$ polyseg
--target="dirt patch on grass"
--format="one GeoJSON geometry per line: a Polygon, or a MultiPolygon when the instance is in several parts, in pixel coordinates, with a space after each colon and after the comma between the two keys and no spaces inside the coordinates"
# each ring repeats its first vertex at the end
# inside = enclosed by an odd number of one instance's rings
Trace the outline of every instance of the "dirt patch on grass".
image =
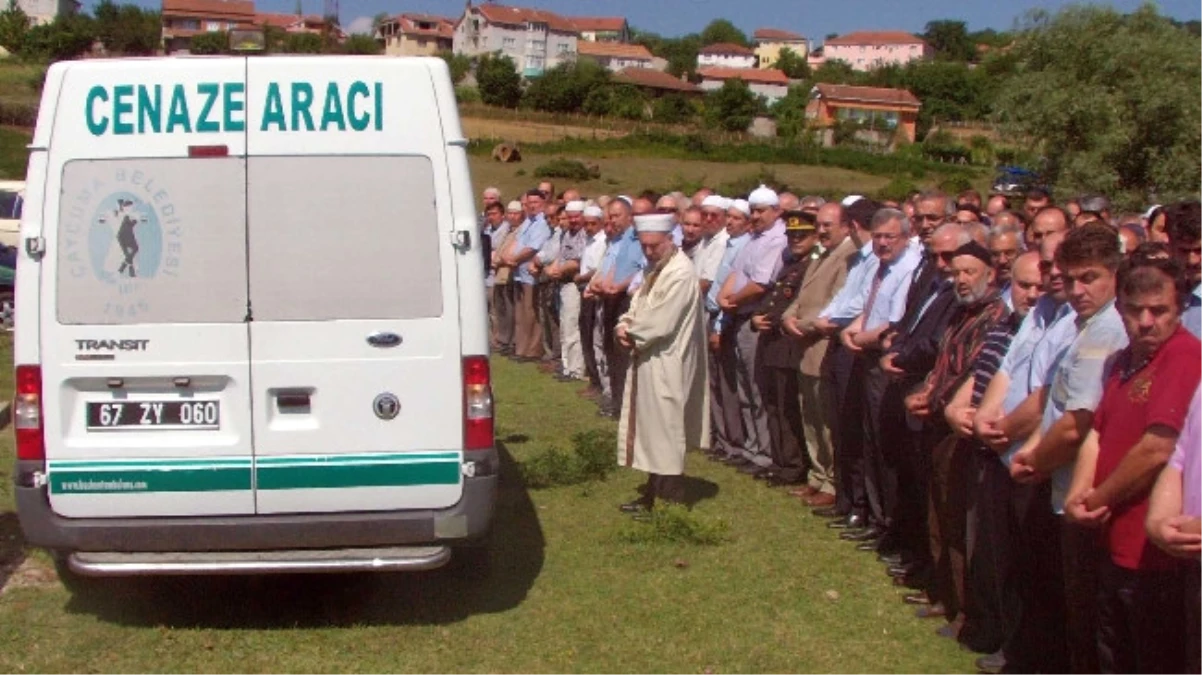
{"type": "Polygon", "coordinates": [[[469,139],[487,138],[496,138],[517,143],[545,142],[557,140],[569,137],[599,139],[605,139],[625,136],[628,131],[533,122],[463,117],[461,123],[464,131],[469,139]]]}

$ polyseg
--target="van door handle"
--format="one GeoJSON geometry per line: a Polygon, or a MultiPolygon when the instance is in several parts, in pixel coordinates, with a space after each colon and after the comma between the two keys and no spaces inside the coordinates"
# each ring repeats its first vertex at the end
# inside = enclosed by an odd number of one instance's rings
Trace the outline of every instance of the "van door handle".
{"type": "Polygon", "coordinates": [[[376,332],[371,334],[366,338],[368,343],[372,346],[380,348],[389,348],[399,346],[403,340],[401,336],[395,333],[389,332],[376,332]]]}

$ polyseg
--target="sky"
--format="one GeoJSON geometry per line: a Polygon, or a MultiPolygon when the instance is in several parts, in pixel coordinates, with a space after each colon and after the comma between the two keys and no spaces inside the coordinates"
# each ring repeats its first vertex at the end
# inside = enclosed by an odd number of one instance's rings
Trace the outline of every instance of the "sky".
{"type": "MultiPolygon", "coordinates": [[[[927,21],[939,19],[964,20],[971,31],[986,29],[1007,30],[1029,9],[1038,8],[1053,10],[1070,3],[1066,0],[1009,0],[1002,2],[990,0],[825,0],[613,0],[506,0],[500,3],[545,9],[566,15],[625,16],[633,27],[671,37],[699,31],[715,18],[726,18],[749,34],[757,28],[770,27],[794,31],[813,39],[819,39],[830,33],[846,33],[860,29],[890,29],[922,32],[927,21]]],[[[352,32],[369,32],[372,16],[378,13],[422,12],[452,16],[462,15],[466,0],[340,0],[341,24],[352,32]]],[[[1195,0],[1161,0],[1158,4],[1162,13],[1180,20],[1202,19],[1202,4],[1195,0]]],[[[297,0],[255,0],[258,12],[295,12],[297,0]]],[[[1108,3],[1121,11],[1132,11],[1141,4],[1141,0],[1115,0],[1108,3]]],[[[304,12],[321,14],[324,0],[302,0],[304,12]]],[[[134,4],[157,9],[162,3],[158,0],[133,0],[134,4]]]]}

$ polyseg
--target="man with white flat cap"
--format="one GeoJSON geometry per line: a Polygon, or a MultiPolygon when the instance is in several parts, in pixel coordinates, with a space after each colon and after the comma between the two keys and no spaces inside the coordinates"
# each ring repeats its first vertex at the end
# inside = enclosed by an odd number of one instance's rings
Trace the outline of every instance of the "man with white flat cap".
{"type": "Polygon", "coordinates": [[[648,511],[658,499],[676,503],[685,502],[683,475],[685,455],[690,447],[705,449],[709,444],[708,391],[705,322],[694,265],[674,244],[671,234],[675,219],[672,214],[652,214],[634,217],[634,228],[647,263],[644,283],[632,298],[629,310],[620,317],[614,333],[619,347],[629,352],[629,369],[622,397],[617,446],[619,464],[650,474],[639,499],[621,506],[623,512],[639,514],[648,511]]]}
{"type": "MultiPolygon", "coordinates": [[[[784,222],[780,218],[781,212],[777,193],[763,184],[749,195],[748,202],[751,210],[752,230],[751,238],[733,261],[730,274],[724,282],[718,298],[719,306],[725,314],[732,315],[736,329],[737,366],[736,373],[739,403],[742,414],[745,437],[741,461],[738,455],[727,463],[739,466],[741,471],[751,474],[767,471],[772,464],[768,421],[755,377],[755,367],[758,336],[750,324],[751,315],[783,266],[782,253],[787,244],[784,222]]],[[[728,453],[736,454],[738,449],[728,449],[728,453]]]]}

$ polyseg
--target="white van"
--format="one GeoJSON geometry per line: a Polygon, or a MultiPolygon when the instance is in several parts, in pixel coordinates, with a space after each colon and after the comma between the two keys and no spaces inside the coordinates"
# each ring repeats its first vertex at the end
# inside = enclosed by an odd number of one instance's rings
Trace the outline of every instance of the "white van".
{"type": "Polygon", "coordinates": [[[467,159],[449,72],[440,58],[262,56],[64,61],[49,68],[29,161],[17,285],[16,377],[17,506],[27,542],[52,550],[69,573],[104,575],[427,569],[446,563],[454,546],[480,544],[490,528],[497,486],[482,264],[467,159]]]}

